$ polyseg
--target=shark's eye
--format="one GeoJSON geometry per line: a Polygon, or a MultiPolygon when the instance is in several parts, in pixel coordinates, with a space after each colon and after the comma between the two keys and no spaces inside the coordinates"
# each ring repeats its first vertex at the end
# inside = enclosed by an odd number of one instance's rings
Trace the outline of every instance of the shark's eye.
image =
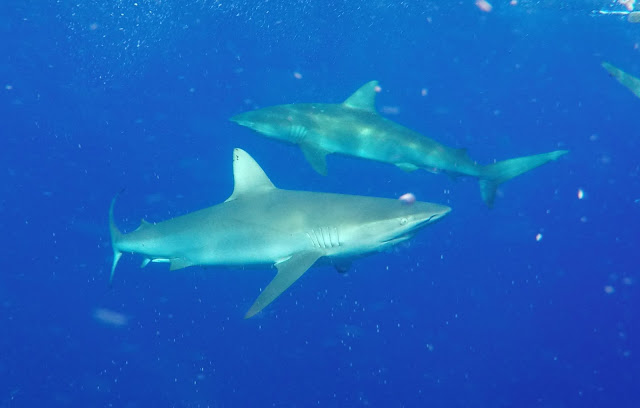
{"type": "Polygon", "coordinates": [[[409,219],[402,217],[404,218],[400,218],[400,224],[403,225],[407,224],[408,220],[409,219]]]}

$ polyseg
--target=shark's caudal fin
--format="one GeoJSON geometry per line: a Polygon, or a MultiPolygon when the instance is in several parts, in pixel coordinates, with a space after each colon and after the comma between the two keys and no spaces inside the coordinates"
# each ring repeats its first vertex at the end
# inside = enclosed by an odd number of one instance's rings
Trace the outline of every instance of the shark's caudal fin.
{"type": "Polygon", "coordinates": [[[497,189],[500,184],[504,182],[562,156],[569,152],[566,150],[558,150],[552,152],[510,159],[491,164],[483,167],[479,179],[480,187],[483,200],[490,207],[492,207],[495,199],[497,189]]]}
{"type": "Polygon", "coordinates": [[[118,196],[117,196],[112,199],[109,211],[109,224],[111,240],[114,255],[113,260],[111,272],[109,282],[111,284],[117,264],[123,253],[119,250],[117,243],[120,238],[122,234],[117,228],[115,224],[113,213],[116,200],[118,196]]]}

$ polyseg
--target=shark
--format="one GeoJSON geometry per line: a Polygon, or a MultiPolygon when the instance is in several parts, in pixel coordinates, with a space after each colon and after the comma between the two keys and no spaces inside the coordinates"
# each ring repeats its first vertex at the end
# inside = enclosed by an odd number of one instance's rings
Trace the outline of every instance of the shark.
{"type": "Polygon", "coordinates": [[[267,137],[299,146],[307,160],[315,171],[323,175],[327,174],[326,155],[334,153],[392,164],[407,172],[422,169],[435,173],[444,172],[453,176],[462,175],[478,178],[483,200],[489,207],[493,206],[498,186],[504,182],[566,154],[568,150],[560,150],[534,155],[514,158],[483,166],[478,164],[468,156],[466,149],[451,148],[379,115],[375,108],[375,99],[379,89],[378,81],[370,81],[355,92],[342,103],[335,104],[317,103],[302,103],[271,106],[238,114],[230,118],[231,121],[251,129],[267,137]]]}
{"type": "Polygon", "coordinates": [[[631,75],[626,72],[607,62],[603,62],[602,65],[608,72],[610,76],[614,78],[621,84],[627,88],[635,95],[640,98],[640,79],[631,75]]]}
{"type": "Polygon", "coordinates": [[[143,256],[142,268],[152,262],[169,263],[171,270],[179,270],[193,265],[235,267],[248,267],[275,266],[277,272],[246,313],[245,318],[252,317],[272,302],[316,263],[334,265],[339,272],[346,271],[352,260],[373,253],[383,251],[411,238],[420,230],[447,215],[452,208],[444,205],[417,201],[411,204],[395,199],[278,189],[254,159],[243,150],[236,148],[233,152],[234,189],[230,197],[222,203],[157,223],[151,223],[143,220],[136,230],[126,234],[120,232],[114,221],[114,207],[117,196],[112,200],[109,212],[109,222],[113,255],[110,283],[113,279],[116,267],[123,253],[135,253],[143,256]]]}

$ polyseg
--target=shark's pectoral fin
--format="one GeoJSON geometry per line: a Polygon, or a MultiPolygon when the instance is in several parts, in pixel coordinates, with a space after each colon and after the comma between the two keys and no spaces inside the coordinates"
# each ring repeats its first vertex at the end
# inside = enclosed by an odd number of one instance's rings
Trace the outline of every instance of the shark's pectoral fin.
{"type": "Polygon", "coordinates": [[[396,163],[396,166],[402,170],[406,172],[412,172],[418,169],[419,167],[413,164],[409,163],[396,163]]]}
{"type": "Polygon", "coordinates": [[[309,251],[295,254],[286,260],[275,264],[278,270],[278,272],[274,278],[262,292],[245,315],[245,318],[250,318],[259,312],[273,301],[307,271],[323,254],[319,252],[309,251]]]}
{"type": "Polygon", "coordinates": [[[170,270],[172,271],[182,269],[194,265],[194,263],[187,259],[183,258],[173,258],[171,259],[170,260],[170,270]]]}
{"type": "Polygon", "coordinates": [[[300,147],[305,157],[315,171],[322,175],[327,176],[327,168],[326,159],[327,151],[321,149],[309,144],[301,144],[300,147]]]}

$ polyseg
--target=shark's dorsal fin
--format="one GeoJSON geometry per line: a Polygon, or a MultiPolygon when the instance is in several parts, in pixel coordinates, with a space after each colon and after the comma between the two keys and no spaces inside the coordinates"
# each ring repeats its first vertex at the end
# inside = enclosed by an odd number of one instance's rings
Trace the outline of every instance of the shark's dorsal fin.
{"type": "Polygon", "coordinates": [[[378,81],[374,80],[367,83],[360,88],[348,98],[347,98],[343,104],[351,108],[360,109],[376,113],[375,106],[376,89],[378,85],[378,81]]]}
{"type": "Polygon", "coordinates": [[[235,148],[233,152],[234,193],[225,201],[230,201],[242,196],[260,193],[277,188],[272,183],[259,165],[248,153],[241,149],[235,148]]]}
{"type": "Polygon", "coordinates": [[[138,231],[143,230],[154,224],[150,223],[144,219],[141,219],[141,222],[137,229],[134,231],[138,231]]]}

